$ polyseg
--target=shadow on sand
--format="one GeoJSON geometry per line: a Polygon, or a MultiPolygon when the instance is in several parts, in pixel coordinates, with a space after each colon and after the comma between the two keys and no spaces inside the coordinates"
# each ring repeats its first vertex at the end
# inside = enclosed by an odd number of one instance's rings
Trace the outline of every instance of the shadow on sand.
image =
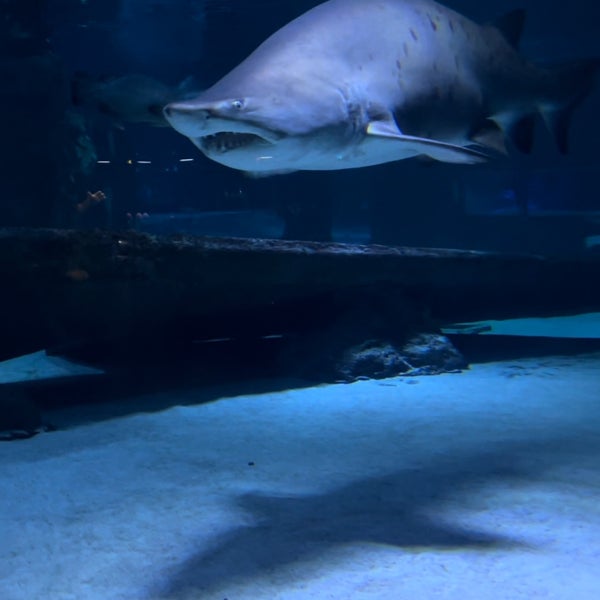
{"type": "MultiPolygon", "coordinates": [[[[247,513],[253,525],[240,527],[213,541],[208,549],[200,551],[172,572],[164,587],[157,591],[157,597],[165,599],[190,597],[199,598],[205,594],[217,594],[222,586],[272,576],[277,570],[315,560],[340,547],[351,544],[383,544],[410,551],[426,548],[442,550],[496,550],[528,547],[524,541],[490,532],[479,531],[451,523],[449,517],[442,517],[449,503],[453,506],[468,507],[472,493],[485,485],[498,480],[532,480],[540,476],[540,456],[543,463],[560,448],[562,452],[569,448],[579,451],[581,441],[553,440],[504,446],[487,453],[442,455],[432,465],[402,471],[382,477],[361,480],[322,494],[297,497],[288,497],[247,494],[238,498],[239,507],[247,513]]],[[[205,540],[199,540],[199,545],[208,545],[205,540]]],[[[328,558],[323,558],[321,564],[326,566],[328,558]]]]}

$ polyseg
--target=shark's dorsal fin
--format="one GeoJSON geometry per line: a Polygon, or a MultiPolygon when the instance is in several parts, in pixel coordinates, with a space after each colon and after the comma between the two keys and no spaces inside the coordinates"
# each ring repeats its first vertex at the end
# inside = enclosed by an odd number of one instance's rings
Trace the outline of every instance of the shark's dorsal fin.
{"type": "Polygon", "coordinates": [[[499,30],[505,38],[515,49],[518,48],[524,26],[526,15],[526,11],[523,9],[517,9],[507,13],[495,20],[492,24],[492,26],[499,30]]]}

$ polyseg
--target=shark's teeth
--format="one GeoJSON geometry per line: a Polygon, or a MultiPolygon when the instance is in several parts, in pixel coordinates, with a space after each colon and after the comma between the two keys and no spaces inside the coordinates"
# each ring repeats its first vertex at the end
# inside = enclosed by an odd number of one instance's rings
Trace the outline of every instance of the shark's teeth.
{"type": "Polygon", "coordinates": [[[253,134],[230,132],[219,132],[219,133],[203,137],[202,142],[203,148],[207,151],[215,153],[224,153],[242,147],[249,145],[261,139],[259,136],[253,134]]]}

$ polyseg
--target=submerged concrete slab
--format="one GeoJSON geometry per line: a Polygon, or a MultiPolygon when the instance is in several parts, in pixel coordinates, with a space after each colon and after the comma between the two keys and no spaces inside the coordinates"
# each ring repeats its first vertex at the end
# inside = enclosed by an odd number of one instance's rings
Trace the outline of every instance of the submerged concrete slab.
{"type": "Polygon", "coordinates": [[[553,259],[536,256],[439,249],[429,249],[273,240],[176,236],[164,237],[132,232],[88,231],[34,229],[4,229],[0,231],[0,279],[3,289],[0,306],[6,318],[0,349],[0,357],[14,356],[54,345],[115,339],[159,341],[166,336],[195,339],[232,335],[238,337],[323,329],[350,311],[371,318],[388,319],[399,325],[434,330],[442,323],[554,315],[600,309],[600,259],[553,259]]]}

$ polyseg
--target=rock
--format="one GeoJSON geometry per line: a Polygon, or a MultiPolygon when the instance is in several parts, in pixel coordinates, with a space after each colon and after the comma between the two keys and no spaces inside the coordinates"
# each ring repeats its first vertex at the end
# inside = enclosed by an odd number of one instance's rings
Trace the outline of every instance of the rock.
{"type": "Polygon", "coordinates": [[[417,335],[412,338],[402,347],[401,353],[405,361],[411,365],[413,369],[423,370],[432,373],[436,373],[460,370],[467,367],[467,363],[465,359],[446,336],[439,334],[426,333],[417,335]]]}
{"type": "Polygon", "coordinates": [[[370,340],[348,349],[336,366],[337,376],[346,381],[350,381],[363,378],[378,379],[396,376],[408,371],[412,368],[404,359],[396,347],[390,343],[376,340],[370,340]]]}
{"type": "Polygon", "coordinates": [[[429,333],[415,335],[405,345],[398,345],[388,341],[376,340],[370,340],[350,348],[345,351],[342,358],[336,365],[336,375],[345,381],[352,381],[365,378],[379,379],[403,375],[430,375],[460,370],[466,368],[467,364],[464,358],[446,337],[442,335],[429,333]]]}

